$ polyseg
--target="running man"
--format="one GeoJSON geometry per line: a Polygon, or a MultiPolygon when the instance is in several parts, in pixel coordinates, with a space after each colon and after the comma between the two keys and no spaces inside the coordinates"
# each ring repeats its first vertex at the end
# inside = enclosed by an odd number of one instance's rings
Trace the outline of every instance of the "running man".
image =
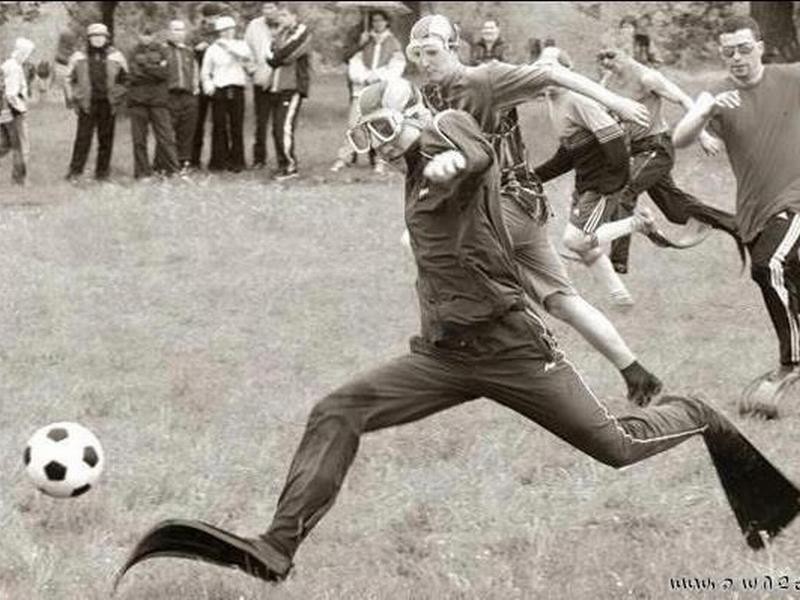
{"type": "MultiPolygon", "coordinates": [[[[629,180],[629,157],[623,128],[601,105],[585,96],[557,86],[549,86],[546,90],[549,117],[560,143],[554,157],[534,168],[534,172],[543,183],[575,169],[575,185],[572,207],[564,236],[564,246],[577,254],[580,259],[607,288],[613,303],[618,305],[633,304],[633,299],[614,269],[606,252],[609,244],[621,236],[637,232],[647,233],[652,225],[652,218],[647,211],[611,222],[611,218],[616,212],[616,192],[620,191],[629,180]]],[[[564,51],[549,47],[539,62],[558,62],[567,69],[572,67],[571,59],[564,51]]]]}
{"type": "Polygon", "coordinates": [[[692,108],[676,126],[673,137],[676,148],[686,146],[698,137],[706,126],[723,140],[737,184],[736,216],[739,232],[750,253],[752,278],[760,288],[779,342],[779,366],[764,376],[765,380],[779,382],[800,377],[800,261],[797,256],[800,245],[800,105],[800,64],[762,64],[764,46],[758,24],[751,17],[737,16],[726,20],[719,35],[720,53],[728,68],[728,75],[700,95],[692,108]]]}
{"type": "MultiPolygon", "coordinates": [[[[427,104],[435,110],[458,109],[472,114],[493,146],[500,160],[503,214],[514,246],[514,255],[522,268],[532,296],[548,313],[571,326],[618,369],[626,382],[629,400],[643,406],[661,391],[661,382],[641,365],[608,318],[580,296],[572,285],[563,264],[549,238],[546,225],[550,210],[539,179],[530,169],[518,124],[500,117],[510,108],[535,99],[550,85],[561,86],[591,97],[623,117],[645,125],[649,122],[646,109],[636,102],[616,95],[594,82],[557,64],[512,65],[495,61],[474,67],[463,66],[458,57],[458,34],[448,19],[440,15],[430,15],[420,19],[412,28],[406,55],[417,64],[428,85],[424,88],[427,104]]],[[[624,301],[622,307],[627,308],[630,302],[624,301]]]]}
{"type": "Polygon", "coordinates": [[[421,334],[411,340],[411,352],[356,377],[318,403],[312,410],[269,527],[263,535],[246,539],[199,521],[168,520],[157,525],[137,545],[117,579],[139,561],[156,556],[175,556],[239,567],[251,575],[269,581],[282,581],[288,574],[299,545],[333,505],[356,454],[361,434],[414,421],[483,396],[509,407],[606,465],[618,468],[663,452],[697,435],[703,435],[714,460],[737,517],[753,548],[763,546],[757,530],[765,529],[774,534],[796,515],[798,490],[765,460],[718,411],[697,399],[674,396],[660,398],[660,403],[617,418],[597,399],[559,348],[537,313],[527,303],[508,234],[503,224],[499,185],[500,173],[492,148],[474,120],[462,111],[444,111],[433,120],[423,105],[420,92],[403,79],[369,85],[359,97],[361,118],[349,133],[355,149],[363,154],[373,148],[389,163],[406,162],[405,217],[418,270],[417,286],[421,310],[421,334]]]}
{"type": "MultiPolygon", "coordinates": [[[[663,115],[663,100],[680,105],[687,111],[693,107],[693,100],[682,89],[659,72],[636,61],[623,50],[611,48],[598,53],[598,59],[606,74],[602,81],[611,91],[639,102],[646,106],[650,114],[650,122],[647,127],[634,122],[625,123],[630,140],[631,168],[631,180],[619,197],[617,219],[632,216],[639,195],[645,191],[670,222],[687,226],[687,240],[702,241],[712,227],[731,235],[740,247],[741,243],[737,230],[734,215],[703,203],[690,194],[677,187],[671,175],[674,164],[674,149],[670,138],[669,127],[663,115]]],[[[628,273],[630,236],[625,236],[612,243],[611,260],[618,273],[628,273]]],[[[710,156],[716,155],[720,148],[719,141],[703,130],[699,135],[700,146],[710,156]]]]}

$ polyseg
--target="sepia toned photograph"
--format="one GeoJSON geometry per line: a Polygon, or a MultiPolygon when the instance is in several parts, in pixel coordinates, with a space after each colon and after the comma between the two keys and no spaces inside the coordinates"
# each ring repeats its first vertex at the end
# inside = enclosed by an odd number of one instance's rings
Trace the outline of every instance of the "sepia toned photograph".
{"type": "Polygon", "coordinates": [[[601,2],[60,2],[0,1],[0,600],[550,600],[800,598],[800,460],[795,455],[800,414],[800,3],[703,1],[601,2]]]}

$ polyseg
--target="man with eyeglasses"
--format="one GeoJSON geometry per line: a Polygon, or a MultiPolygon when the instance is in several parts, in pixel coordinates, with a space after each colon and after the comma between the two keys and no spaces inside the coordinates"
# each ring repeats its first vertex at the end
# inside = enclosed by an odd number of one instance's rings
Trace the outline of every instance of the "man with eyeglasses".
{"type": "Polygon", "coordinates": [[[686,146],[698,137],[705,127],[723,140],[737,184],[736,215],[739,232],[751,256],[751,277],[759,287],[778,338],[780,362],[777,368],[761,376],[760,399],[751,406],[746,397],[740,407],[741,412],[757,412],[769,417],[778,417],[777,401],[785,387],[800,378],[800,261],[797,256],[800,245],[800,64],[762,64],[764,46],[758,24],[751,17],[737,16],[725,21],[719,36],[721,56],[728,69],[727,76],[699,95],[693,107],[674,129],[673,138],[676,147],[686,146]]]}
{"type": "Polygon", "coordinates": [[[759,529],[775,534],[798,513],[798,490],[758,453],[723,415],[697,398],[663,396],[658,404],[617,418],[599,401],[560,350],[538,314],[527,299],[503,220],[500,199],[500,173],[494,151],[471,115],[450,109],[432,118],[422,104],[420,92],[407,80],[393,79],[368,86],[359,97],[360,117],[348,135],[359,153],[373,149],[391,164],[405,164],[405,218],[417,267],[422,331],[411,340],[410,352],[354,378],[319,402],[312,410],[267,532],[247,539],[197,520],[168,520],[157,525],[137,544],[116,581],[134,564],[155,556],[185,557],[238,568],[255,577],[278,583],[287,577],[300,544],[333,505],[356,455],[362,434],[416,421],[481,397],[490,398],[543,427],[578,450],[611,467],[620,468],[659,454],[697,435],[702,435],[718,469],[732,506],[752,549],[763,547],[759,529]]]}
{"type": "MultiPolygon", "coordinates": [[[[612,93],[595,82],[557,64],[512,65],[495,61],[474,67],[463,65],[458,56],[458,32],[447,18],[441,15],[429,15],[420,19],[412,28],[407,53],[408,59],[417,64],[427,84],[423,89],[427,103],[435,112],[450,108],[466,111],[474,117],[493,146],[500,160],[503,214],[514,246],[514,255],[522,269],[533,298],[552,316],[569,324],[619,370],[627,386],[628,398],[636,404],[645,405],[660,392],[662,385],[659,379],[643,367],[607,317],[578,294],[567,275],[566,269],[549,238],[546,224],[551,212],[539,178],[530,170],[525,146],[519,131],[519,123],[507,119],[508,109],[536,99],[548,85],[557,85],[588,96],[628,119],[646,126],[649,122],[646,108],[639,103],[612,93]]],[[[626,310],[632,305],[629,297],[620,299],[618,308],[626,310]]]]}
{"type": "MultiPolygon", "coordinates": [[[[677,186],[671,176],[674,163],[674,149],[670,138],[669,127],[663,115],[663,100],[682,106],[686,111],[692,107],[693,101],[684,91],[661,73],[638,62],[623,49],[610,48],[598,53],[598,61],[605,74],[602,81],[605,86],[616,93],[640,102],[647,107],[651,117],[650,123],[645,127],[629,122],[625,124],[630,143],[631,165],[631,179],[617,197],[615,220],[632,216],[640,194],[646,192],[670,222],[686,226],[686,232],[680,241],[680,247],[691,247],[703,241],[712,228],[727,232],[740,246],[734,215],[703,203],[677,186]]],[[[612,243],[611,261],[618,273],[628,273],[630,236],[625,236],[612,243]]],[[[706,154],[715,155],[719,150],[719,141],[702,130],[698,139],[706,154]]],[[[658,246],[661,240],[654,239],[658,246]]]]}

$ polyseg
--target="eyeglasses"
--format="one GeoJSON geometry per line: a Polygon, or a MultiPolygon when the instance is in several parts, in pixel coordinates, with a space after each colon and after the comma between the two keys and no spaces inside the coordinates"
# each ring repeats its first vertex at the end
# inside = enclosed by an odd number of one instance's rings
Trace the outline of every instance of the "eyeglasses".
{"type": "Polygon", "coordinates": [[[616,58],[617,54],[616,51],[610,50],[606,51],[603,51],[597,54],[597,60],[601,60],[612,59],[616,58]]]}
{"type": "Polygon", "coordinates": [[[733,58],[737,52],[743,56],[750,55],[755,50],[756,44],[749,42],[739,44],[730,46],[721,46],[720,51],[721,55],[726,58],[733,58]]]}
{"type": "Polygon", "coordinates": [[[347,131],[347,139],[354,151],[359,154],[368,153],[374,145],[382,145],[392,141],[398,136],[406,117],[412,116],[424,110],[424,106],[420,101],[401,113],[389,108],[383,108],[368,115],[347,131]]]}

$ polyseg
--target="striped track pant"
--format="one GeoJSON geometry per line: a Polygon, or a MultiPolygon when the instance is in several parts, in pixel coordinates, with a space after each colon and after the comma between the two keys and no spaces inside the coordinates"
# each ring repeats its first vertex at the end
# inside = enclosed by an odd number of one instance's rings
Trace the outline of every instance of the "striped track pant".
{"type": "Polygon", "coordinates": [[[748,245],[751,256],[751,276],[761,289],[767,309],[779,340],[780,360],[782,365],[793,365],[800,364],[800,321],[798,314],[800,307],[800,259],[797,254],[800,243],[800,215],[789,211],[784,211],[771,218],[756,239],[748,245]]]}

